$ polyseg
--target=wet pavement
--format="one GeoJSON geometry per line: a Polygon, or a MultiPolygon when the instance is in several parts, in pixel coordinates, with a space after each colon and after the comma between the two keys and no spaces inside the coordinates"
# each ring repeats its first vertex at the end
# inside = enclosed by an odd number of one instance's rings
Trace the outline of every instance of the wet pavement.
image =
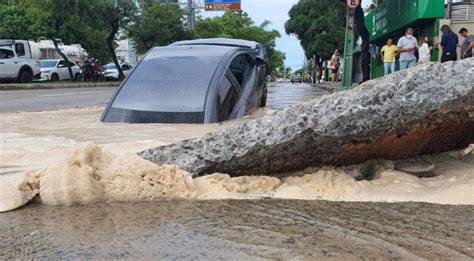
{"type": "Polygon", "coordinates": [[[406,259],[470,260],[474,257],[473,238],[474,230],[473,226],[474,218],[472,206],[453,206],[416,203],[347,203],[319,201],[277,200],[241,200],[201,201],[171,200],[153,202],[121,203],[79,206],[50,206],[31,204],[16,211],[0,214],[0,259],[111,259],[206,260],[290,260],[315,260],[321,258],[361,260],[406,259]]]}
{"type": "MultiPolygon", "coordinates": [[[[47,111],[72,108],[105,107],[113,94],[117,88],[113,87],[93,87],[89,88],[75,88],[53,89],[12,90],[6,91],[0,91],[0,112],[38,111],[47,111]]],[[[296,103],[311,99],[327,93],[327,92],[307,84],[275,83],[268,83],[269,89],[267,107],[273,109],[281,109],[296,103]]]]}
{"type": "Polygon", "coordinates": [[[282,109],[290,106],[297,103],[303,102],[319,97],[323,95],[330,94],[330,92],[320,88],[312,86],[308,84],[299,84],[297,83],[293,84],[289,83],[273,83],[269,84],[267,100],[267,108],[272,109],[282,109]]]}

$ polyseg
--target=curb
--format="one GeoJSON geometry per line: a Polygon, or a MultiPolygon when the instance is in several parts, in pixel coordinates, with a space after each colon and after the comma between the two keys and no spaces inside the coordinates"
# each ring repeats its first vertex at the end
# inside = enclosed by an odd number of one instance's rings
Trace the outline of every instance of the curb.
{"type": "Polygon", "coordinates": [[[311,84],[311,86],[324,90],[330,92],[335,92],[335,88],[332,86],[328,84],[311,84]]]}
{"type": "Polygon", "coordinates": [[[17,84],[0,84],[0,91],[15,90],[23,90],[46,89],[53,89],[74,88],[80,88],[103,87],[118,87],[120,84],[120,82],[92,82],[76,83],[66,82],[64,83],[39,83],[17,84]]]}

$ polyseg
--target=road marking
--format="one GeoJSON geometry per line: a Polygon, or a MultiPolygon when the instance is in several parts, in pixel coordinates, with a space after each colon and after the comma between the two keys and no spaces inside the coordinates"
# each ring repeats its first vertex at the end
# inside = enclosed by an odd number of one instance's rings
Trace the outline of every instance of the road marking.
{"type": "Polygon", "coordinates": [[[107,91],[92,91],[90,92],[82,92],[72,93],[56,94],[41,95],[37,95],[37,97],[53,97],[64,96],[79,95],[86,94],[99,93],[103,93],[107,91]]]}

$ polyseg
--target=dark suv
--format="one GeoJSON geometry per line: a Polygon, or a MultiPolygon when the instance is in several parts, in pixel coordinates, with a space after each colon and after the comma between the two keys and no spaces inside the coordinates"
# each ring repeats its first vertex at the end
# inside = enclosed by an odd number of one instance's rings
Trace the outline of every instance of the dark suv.
{"type": "Polygon", "coordinates": [[[293,75],[291,82],[293,85],[295,82],[299,82],[301,85],[302,81],[302,77],[299,75],[293,75]]]}

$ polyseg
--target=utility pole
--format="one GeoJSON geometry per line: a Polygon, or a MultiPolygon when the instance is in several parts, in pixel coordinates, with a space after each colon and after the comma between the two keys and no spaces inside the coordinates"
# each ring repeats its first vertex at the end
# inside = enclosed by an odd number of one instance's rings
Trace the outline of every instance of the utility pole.
{"type": "Polygon", "coordinates": [[[195,9],[194,1],[192,0],[187,0],[187,4],[188,18],[188,26],[191,30],[195,29],[195,13],[196,7],[195,9]]]}
{"type": "Polygon", "coordinates": [[[353,57],[353,53],[355,33],[354,26],[355,28],[355,8],[360,4],[360,0],[347,0],[346,5],[347,3],[347,10],[346,31],[345,36],[344,55],[344,59],[343,76],[342,83],[337,86],[335,90],[342,90],[349,89],[353,88],[352,81],[353,57]]]}

